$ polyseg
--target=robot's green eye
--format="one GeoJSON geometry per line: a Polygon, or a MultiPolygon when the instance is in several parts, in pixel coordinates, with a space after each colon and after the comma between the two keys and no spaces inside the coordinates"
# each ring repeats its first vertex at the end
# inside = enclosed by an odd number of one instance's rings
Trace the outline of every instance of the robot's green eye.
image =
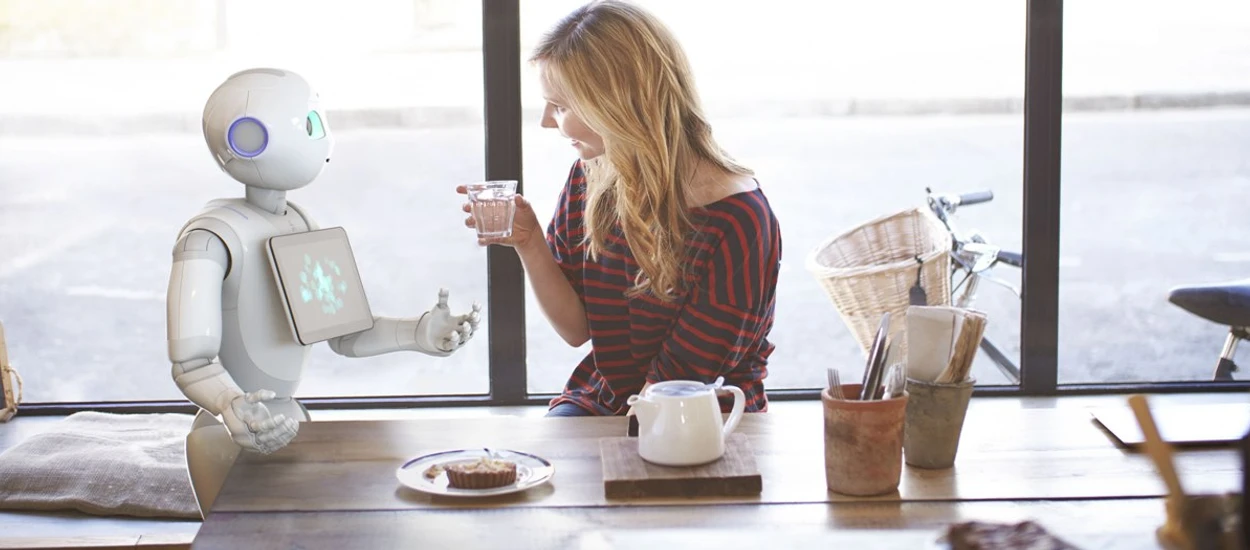
{"type": "Polygon", "coordinates": [[[306,118],[306,130],[310,139],[314,139],[314,140],[323,138],[326,134],[322,120],[316,111],[310,111],[306,118]]]}

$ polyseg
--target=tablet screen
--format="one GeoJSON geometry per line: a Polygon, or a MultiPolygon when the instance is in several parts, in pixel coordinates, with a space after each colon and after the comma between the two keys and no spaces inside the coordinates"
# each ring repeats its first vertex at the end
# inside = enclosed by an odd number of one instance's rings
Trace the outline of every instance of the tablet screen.
{"type": "Polygon", "coordinates": [[[337,227],[320,230],[272,237],[269,241],[269,256],[298,341],[305,345],[372,328],[373,319],[345,230],[337,227]]]}

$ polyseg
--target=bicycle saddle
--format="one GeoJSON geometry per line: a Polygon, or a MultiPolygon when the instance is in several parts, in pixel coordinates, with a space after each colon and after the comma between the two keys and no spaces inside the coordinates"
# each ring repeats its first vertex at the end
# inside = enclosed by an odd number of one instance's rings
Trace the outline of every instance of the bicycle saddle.
{"type": "Polygon", "coordinates": [[[1180,286],[1172,289],[1169,294],[1169,301],[1191,313],[1218,324],[1237,327],[1250,327],[1250,279],[1219,283],[1180,286]]]}

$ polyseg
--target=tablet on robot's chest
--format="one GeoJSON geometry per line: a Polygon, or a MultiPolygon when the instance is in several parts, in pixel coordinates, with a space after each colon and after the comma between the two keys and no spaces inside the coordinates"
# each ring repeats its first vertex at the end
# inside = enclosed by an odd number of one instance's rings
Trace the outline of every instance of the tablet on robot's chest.
{"type": "Polygon", "coordinates": [[[272,237],[268,241],[268,255],[278,283],[279,291],[288,312],[295,338],[302,344],[308,345],[336,337],[369,329],[373,324],[373,319],[345,230],[339,227],[272,237]]]}

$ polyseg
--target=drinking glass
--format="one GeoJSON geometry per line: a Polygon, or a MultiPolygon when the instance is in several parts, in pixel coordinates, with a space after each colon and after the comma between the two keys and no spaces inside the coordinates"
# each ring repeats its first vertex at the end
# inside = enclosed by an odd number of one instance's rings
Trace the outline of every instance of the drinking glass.
{"type": "Polygon", "coordinates": [[[471,211],[479,238],[497,238],[508,237],[512,234],[517,180],[493,180],[466,185],[471,207],[471,211]]]}

